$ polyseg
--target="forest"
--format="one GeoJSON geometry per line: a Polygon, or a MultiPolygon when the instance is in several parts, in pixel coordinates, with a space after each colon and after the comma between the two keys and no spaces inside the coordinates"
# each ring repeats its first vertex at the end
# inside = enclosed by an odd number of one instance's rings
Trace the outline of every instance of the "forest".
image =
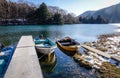
{"type": "Polygon", "coordinates": [[[80,16],[79,19],[80,22],[86,24],[105,24],[109,23],[108,19],[103,18],[101,15],[97,15],[96,17],[90,16],[92,17],[84,17],[80,16]]]}
{"type": "MultiPolygon", "coordinates": [[[[90,24],[99,23],[106,23],[106,21],[99,22],[93,21],[95,19],[93,18],[92,18],[88,20],[87,18],[83,18],[76,16],[74,15],[76,14],[70,13],[69,13],[65,10],[55,6],[48,6],[44,3],[43,3],[38,6],[35,5],[31,3],[14,2],[13,2],[5,0],[0,0],[0,25],[16,25],[21,24],[19,25],[24,24],[22,25],[26,24],[35,25],[33,24],[42,25],[52,25],[57,24],[55,25],[68,24],[72,24],[87,23],[92,23],[90,24]],[[91,20],[92,22],[90,22],[91,20]]],[[[103,20],[102,18],[98,18],[99,20],[103,20]]],[[[108,24],[108,21],[107,22],[108,24]]]]}

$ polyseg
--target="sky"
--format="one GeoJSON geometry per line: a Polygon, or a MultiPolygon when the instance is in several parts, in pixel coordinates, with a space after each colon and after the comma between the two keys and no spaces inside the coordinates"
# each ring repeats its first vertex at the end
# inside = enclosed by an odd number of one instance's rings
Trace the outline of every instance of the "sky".
{"type": "MultiPolygon", "coordinates": [[[[58,6],[59,8],[67,10],[67,12],[72,13],[76,14],[74,15],[79,15],[85,12],[85,11],[92,10],[98,10],[106,7],[120,3],[120,0],[27,0],[27,1],[31,2],[36,5],[39,5],[43,2],[47,4],[49,6],[58,6]]],[[[24,0],[10,0],[13,1],[26,1],[24,0]]]]}

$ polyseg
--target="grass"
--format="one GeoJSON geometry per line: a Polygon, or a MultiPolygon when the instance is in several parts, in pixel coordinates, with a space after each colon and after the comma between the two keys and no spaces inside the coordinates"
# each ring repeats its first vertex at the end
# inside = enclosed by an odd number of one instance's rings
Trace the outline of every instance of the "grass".
{"type": "Polygon", "coordinates": [[[103,47],[96,47],[96,49],[97,49],[104,52],[108,50],[107,48],[103,47]]]}
{"type": "Polygon", "coordinates": [[[73,56],[73,57],[76,62],[80,64],[79,65],[84,67],[88,69],[91,69],[93,65],[86,61],[85,60],[84,56],[83,58],[81,54],[77,53],[73,56]]]}
{"type": "Polygon", "coordinates": [[[100,68],[100,72],[102,73],[101,78],[120,78],[120,68],[117,68],[116,65],[113,65],[107,62],[104,62],[100,68]]]}

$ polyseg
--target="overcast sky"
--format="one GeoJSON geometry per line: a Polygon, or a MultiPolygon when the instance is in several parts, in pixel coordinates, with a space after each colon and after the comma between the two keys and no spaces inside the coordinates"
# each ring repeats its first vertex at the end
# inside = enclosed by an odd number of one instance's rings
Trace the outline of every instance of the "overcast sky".
{"type": "MultiPolygon", "coordinates": [[[[39,5],[43,2],[50,6],[57,6],[68,11],[69,12],[71,12],[77,15],[79,15],[84,12],[88,10],[96,10],[110,6],[116,4],[120,3],[120,0],[27,0],[28,2],[32,2],[34,4],[39,5]]],[[[17,0],[10,0],[13,1],[19,1],[17,0]]],[[[25,0],[18,0],[21,1],[27,1],[25,0]]]]}

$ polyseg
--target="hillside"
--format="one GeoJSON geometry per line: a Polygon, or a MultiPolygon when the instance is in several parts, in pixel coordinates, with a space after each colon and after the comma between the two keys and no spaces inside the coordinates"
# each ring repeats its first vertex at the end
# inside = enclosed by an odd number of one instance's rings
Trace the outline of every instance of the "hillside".
{"type": "Polygon", "coordinates": [[[80,16],[87,17],[91,17],[91,16],[95,17],[99,15],[100,15],[104,18],[109,20],[109,23],[120,23],[120,3],[106,8],[105,8],[95,11],[87,11],[80,15],[80,16]]]}

